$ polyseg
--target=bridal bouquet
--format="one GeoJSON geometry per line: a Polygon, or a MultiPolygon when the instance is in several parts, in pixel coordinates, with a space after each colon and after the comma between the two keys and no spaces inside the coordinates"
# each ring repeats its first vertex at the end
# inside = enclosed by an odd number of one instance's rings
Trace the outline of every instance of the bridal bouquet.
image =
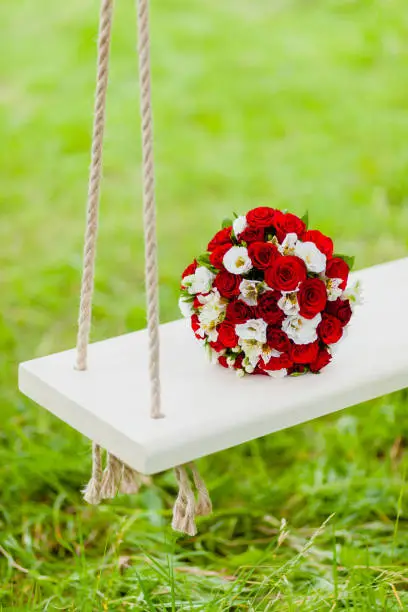
{"type": "Polygon", "coordinates": [[[355,258],[334,254],[333,241],[318,230],[309,230],[307,216],[301,218],[293,214],[268,207],[258,207],[232,221],[225,220],[222,227],[208,243],[207,252],[196,258],[183,272],[181,284],[180,308],[183,316],[191,318],[191,327],[196,337],[207,349],[212,360],[242,376],[246,373],[281,377],[309,372],[318,373],[331,361],[333,348],[344,336],[353,312],[353,308],[360,300],[360,289],[358,282],[352,289],[347,286],[349,274],[355,258]]]}

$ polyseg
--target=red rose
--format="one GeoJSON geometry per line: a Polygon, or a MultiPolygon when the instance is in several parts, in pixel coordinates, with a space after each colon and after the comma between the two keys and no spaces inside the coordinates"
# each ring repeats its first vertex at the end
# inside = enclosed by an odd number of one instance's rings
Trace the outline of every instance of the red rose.
{"type": "Polygon", "coordinates": [[[230,348],[234,348],[238,342],[238,338],[235,332],[235,327],[231,323],[225,322],[221,323],[218,329],[218,341],[222,343],[225,347],[230,348]]]}
{"type": "Polygon", "coordinates": [[[326,308],[326,312],[338,318],[343,326],[347,325],[352,315],[352,311],[349,300],[344,300],[338,299],[334,301],[328,302],[326,308]]]}
{"type": "Polygon", "coordinates": [[[230,302],[227,306],[226,315],[226,320],[231,323],[237,324],[244,323],[248,320],[254,317],[254,310],[244,302],[240,300],[235,300],[230,302]]]}
{"type": "Polygon", "coordinates": [[[270,243],[260,242],[254,242],[248,246],[248,254],[255,268],[261,269],[265,269],[271,266],[273,260],[280,256],[278,250],[276,246],[270,243]]]}
{"type": "Polygon", "coordinates": [[[279,307],[277,303],[280,296],[272,291],[267,291],[260,295],[257,306],[256,311],[258,317],[261,318],[269,324],[277,325],[281,325],[285,317],[284,313],[279,307]]]}
{"type": "Polygon", "coordinates": [[[288,354],[283,354],[278,357],[271,357],[267,364],[264,364],[264,370],[274,371],[286,368],[286,369],[290,368],[293,364],[292,360],[290,358],[288,354]]]}
{"type": "Polygon", "coordinates": [[[221,343],[219,339],[216,340],[218,341],[213,341],[209,343],[212,349],[218,353],[223,352],[225,349],[224,345],[221,343]]]}
{"type": "Polygon", "coordinates": [[[268,326],[267,331],[267,343],[271,348],[276,350],[282,353],[288,353],[290,349],[290,341],[288,337],[284,331],[280,329],[275,328],[271,326],[268,326]]]}
{"type": "Polygon", "coordinates": [[[227,362],[227,358],[223,355],[219,357],[218,358],[218,362],[222,367],[227,368],[229,367],[227,362]]]}
{"type": "Polygon", "coordinates": [[[247,226],[243,232],[239,236],[239,242],[245,242],[249,244],[253,242],[262,241],[264,240],[264,228],[260,228],[252,226],[247,226]]]}
{"type": "Polygon", "coordinates": [[[231,244],[229,243],[216,247],[209,257],[211,265],[218,269],[222,269],[224,267],[223,264],[223,259],[226,252],[231,248],[231,244]]]}
{"type": "Polygon", "coordinates": [[[333,242],[330,237],[328,237],[323,234],[318,230],[309,230],[304,233],[302,240],[305,242],[313,242],[320,251],[325,254],[327,258],[331,258],[333,254],[333,249],[334,247],[333,242]]]}
{"type": "Polygon", "coordinates": [[[239,288],[242,278],[238,275],[232,274],[226,271],[220,271],[216,276],[213,283],[213,286],[218,289],[221,296],[227,298],[232,298],[240,294],[239,288]]]}
{"type": "Polygon", "coordinates": [[[187,266],[182,274],[182,278],[184,278],[187,276],[189,276],[195,273],[195,269],[196,270],[198,265],[196,261],[195,260],[188,266],[187,266]]]}
{"type": "Polygon", "coordinates": [[[300,315],[310,320],[325,308],[327,300],[327,293],[325,284],[322,280],[315,278],[308,278],[301,284],[298,296],[298,300],[300,308],[300,315]]]}
{"type": "Polygon", "coordinates": [[[271,267],[265,270],[265,282],[272,288],[280,291],[284,291],[288,292],[293,291],[298,287],[298,284],[306,279],[307,273],[305,263],[299,257],[289,255],[276,258],[271,267]]]}
{"type": "Polygon", "coordinates": [[[191,317],[191,327],[197,339],[202,339],[202,336],[197,333],[200,328],[200,325],[198,317],[195,313],[191,317]]]}
{"type": "Polygon", "coordinates": [[[233,364],[233,367],[236,369],[241,369],[242,367],[243,358],[243,354],[241,352],[236,358],[233,364]]]}
{"type": "Polygon", "coordinates": [[[248,212],[246,216],[247,221],[249,225],[260,228],[265,228],[273,225],[276,211],[270,207],[258,207],[248,212]]]}
{"type": "Polygon", "coordinates": [[[340,286],[343,290],[346,288],[349,272],[349,268],[346,262],[342,258],[335,257],[327,261],[326,268],[326,276],[329,278],[339,278],[343,281],[340,286]]]}
{"type": "Polygon", "coordinates": [[[343,331],[342,326],[340,320],[332,315],[324,313],[322,319],[317,328],[318,335],[325,344],[333,344],[339,341],[342,336],[343,331]]]}
{"type": "Polygon", "coordinates": [[[317,341],[315,342],[303,345],[296,344],[292,344],[291,349],[291,358],[294,363],[307,365],[313,362],[317,359],[319,351],[319,344],[317,341]]]}
{"type": "Polygon", "coordinates": [[[267,374],[258,364],[255,368],[255,369],[252,374],[256,375],[260,375],[267,376],[267,374]]]}
{"type": "Polygon", "coordinates": [[[216,248],[225,244],[229,244],[232,245],[231,234],[232,230],[232,226],[229,226],[218,231],[213,238],[208,244],[208,251],[212,251],[216,249],[216,248]]]}
{"type": "Polygon", "coordinates": [[[282,242],[288,233],[295,233],[301,239],[306,229],[306,224],[297,216],[290,213],[285,213],[287,214],[282,214],[276,217],[276,221],[275,225],[276,229],[276,234],[279,242],[282,242]]]}
{"type": "Polygon", "coordinates": [[[196,294],[194,298],[193,304],[193,308],[196,309],[198,309],[203,305],[199,299],[199,295],[200,296],[204,294],[196,294]]]}
{"type": "Polygon", "coordinates": [[[330,354],[327,350],[328,349],[321,349],[319,352],[317,357],[315,361],[311,364],[310,365],[310,371],[313,373],[317,373],[323,368],[328,365],[332,358],[330,354]]]}

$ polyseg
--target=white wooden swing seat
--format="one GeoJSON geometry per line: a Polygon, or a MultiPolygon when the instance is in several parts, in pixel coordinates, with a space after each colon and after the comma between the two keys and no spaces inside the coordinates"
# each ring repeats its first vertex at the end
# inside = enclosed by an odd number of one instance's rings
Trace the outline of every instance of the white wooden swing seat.
{"type": "Polygon", "coordinates": [[[148,413],[149,397],[147,350],[147,334],[144,330],[92,344],[89,348],[89,369],[81,372],[74,369],[75,351],[71,350],[26,362],[19,366],[19,385],[22,392],[86,436],[92,439],[133,468],[145,474],[153,474],[195,459],[394,391],[408,386],[408,328],[406,324],[408,296],[408,258],[354,272],[351,280],[362,279],[365,305],[357,309],[352,319],[347,339],[340,344],[332,363],[318,376],[310,374],[278,380],[260,376],[249,376],[238,380],[232,371],[207,363],[201,346],[197,343],[185,319],[160,326],[162,389],[162,409],[167,418],[151,419],[148,413]]]}

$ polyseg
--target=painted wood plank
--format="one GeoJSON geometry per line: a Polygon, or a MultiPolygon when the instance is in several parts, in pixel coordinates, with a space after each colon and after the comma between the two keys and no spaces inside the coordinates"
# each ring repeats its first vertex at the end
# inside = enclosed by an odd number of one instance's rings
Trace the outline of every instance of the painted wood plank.
{"type": "Polygon", "coordinates": [[[275,380],[268,377],[248,376],[239,380],[234,372],[207,363],[203,349],[196,342],[185,319],[161,325],[162,403],[166,418],[154,421],[148,417],[149,391],[147,375],[147,338],[145,330],[102,341],[90,346],[88,372],[74,371],[74,350],[67,351],[23,363],[19,369],[19,386],[23,393],[89,438],[93,439],[141,473],[152,474],[191,460],[306,421],[408,386],[408,327],[405,323],[407,315],[408,291],[408,258],[353,273],[364,283],[365,304],[357,309],[350,325],[348,337],[340,343],[333,362],[321,374],[275,380]]]}

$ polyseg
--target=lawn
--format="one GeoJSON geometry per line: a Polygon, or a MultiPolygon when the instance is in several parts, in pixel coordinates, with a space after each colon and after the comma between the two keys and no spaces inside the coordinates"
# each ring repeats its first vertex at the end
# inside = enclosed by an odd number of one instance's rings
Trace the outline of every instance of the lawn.
{"type": "MultiPolygon", "coordinates": [[[[96,508],[85,505],[79,493],[90,471],[89,442],[17,392],[17,362],[73,346],[75,342],[94,82],[98,1],[4,0],[0,5],[0,69],[2,76],[0,91],[0,296],[2,306],[0,320],[0,610],[154,610],[257,611],[408,610],[408,525],[406,480],[408,432],[408,393],[397,393],[198,461],[214,499],[214,515],[199,522],[199,534],[193,538],[172,534],[169,524],[176,487],[172,472],[160,475],[136,497],[119,499],[96,508]]],[[[336,237],[337,251],[355,254],[357,268],[407,255],[408,240],[408,104],[406,82],[408,66],[408,14],[404,0],[206,0],[152,2],[152,49],[162,321],[177,318],[178,276],[226,216],[264,203],[309,215],[311,224],[336,237]]],[[[145,326],[135,10],[132,2],[116,2],[94,315],[93,340],[145,326]]]]}

